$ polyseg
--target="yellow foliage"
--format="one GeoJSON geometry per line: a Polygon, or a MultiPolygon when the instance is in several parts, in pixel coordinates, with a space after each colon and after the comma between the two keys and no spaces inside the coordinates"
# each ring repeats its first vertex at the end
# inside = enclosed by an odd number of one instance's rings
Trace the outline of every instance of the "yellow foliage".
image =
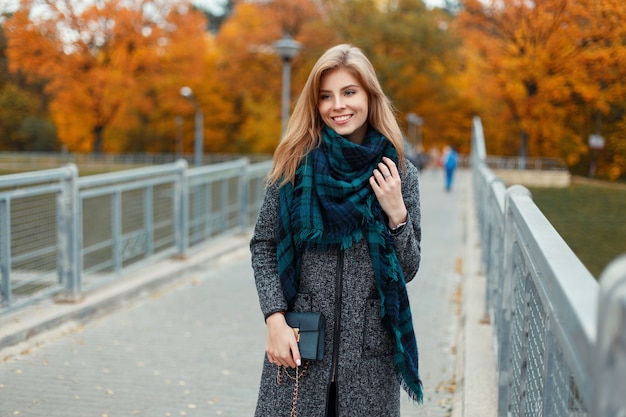
{"type": "Polygon", "coordinates": [[[573,165],[588,151],[584,140],[599,126],[589,120],[598,111],[608,115],[610,108],[624,107],[624,85],[622,81],[625,74],[623,41],[626,30],[622,22],[626,15],[626,7],[622,1],[568,0],[543,0],[531,4],[510,0],[493,1],[486,3],[475,0],[463,0],[463,9],[458,18],[459,32],[464,41],[464,49],[468,64],[465,72],[470,85],[474,84],[487,125],[493,124],[499,132],[493,135],[497,142],[495,148],[505,154],[517,154],[520,144],[518,140],[509,140],[523,134],[528,134],[530,155],[561,157],[573,165]]]}

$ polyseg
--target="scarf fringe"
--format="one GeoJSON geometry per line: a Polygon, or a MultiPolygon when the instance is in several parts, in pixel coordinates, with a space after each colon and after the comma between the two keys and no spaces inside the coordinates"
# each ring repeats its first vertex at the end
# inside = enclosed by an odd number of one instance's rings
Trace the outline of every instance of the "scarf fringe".
{"type": "Polygon", "coordinates": [[[407,394],[410,400],[418,404],[423,404],[423,386],[422,381],[418,379],[417,384],[411,384],[407,383],[401,374],[398,375],[399,382],[402,388],[407,394]]]}
{"type": "Polygon", "coordinates": [[[332,233],[319,230],[301,230],[296,241],[300,243],[300,246],[297,242],[296,245],[300,250],[303,244],[308,248],[319,251],[323,251],[332,248],[337,247],[342,250],[349,249],[364,237],[362,229],[358,229],[347,235],[340,233],[332,233]]]}

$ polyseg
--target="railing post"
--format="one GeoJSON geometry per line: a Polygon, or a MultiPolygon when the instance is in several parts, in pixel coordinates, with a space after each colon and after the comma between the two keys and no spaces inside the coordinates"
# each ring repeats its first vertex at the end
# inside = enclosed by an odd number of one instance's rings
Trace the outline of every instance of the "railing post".
{"type": "Polygon", "coordinates": [[[245,165],[243,168],[239,177],[239,203],[240,231],[243,232],[249,227],[249,210],[250,204],[248,196],[248,187],[250,179],[248,174],[250,165],[250,162],[247,158],[245,161],[245,165]]]}
{"type": "Polygon", "coordinates": [[[485,162],[486,156],[487,156],[484,136],[482,122],[479,116],[473,117],[472,140],[472,156],[471,154],[472,163],[477,164],[485,162]]]}
{"type": "Polygon", "coordinates": [[[626,397],[623,390],[626,385],[626,326],[626,253],[609,264],[600,277],[600,291],[598,307],[596,349],[595,355],[596,361],[594,380],[593,409],[592,417],[617,417],[626,415],[626,397]]]}
{"type": "Polygon", "coordinates": [[[10,306],[12,301],[11,278],[11,243],[10,198],[4,198],[0,200],[0,285],[0,307],[10,306]]]}
{"type": "Polygon", "coordinates": [[[188,233],[189,227],[189,199],[190,199],[187,173],[188,165],[187,160],[180,159],[176,162],[180,169],[177,180],[174,186],[174,217],[175,239],[176,246],[178,250],[178,256],[182,258],[186,256],[189,245],[189,237],[188,233]]]}
{"type": "Polygon", "coordinates": [[[78,184],[78,170],[75,164],[71,163],[65,166],[68,172],[62,183],[62,189],[57,198],[58,217],[57,232],[57,238],[59,247],[58,256],[58,266],[59,282],[64,284],[64,289],[56,298],[56,302],[78,302],[83,299],[82,290],[82,266],[81,258],[82,236],[81,205],[78,184]]]}
{"type": "Polygon", "coordinates": [[[154,185],[149,185],[144,188],[143,201],[144,206],[143,221],[143,244],[146,256],[152,256],[154,253],[154,185]]]}

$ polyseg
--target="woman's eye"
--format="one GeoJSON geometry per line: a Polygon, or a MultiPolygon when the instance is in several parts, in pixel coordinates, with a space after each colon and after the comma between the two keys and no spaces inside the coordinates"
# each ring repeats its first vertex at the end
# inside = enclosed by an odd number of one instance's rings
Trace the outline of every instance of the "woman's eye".
{"type": "Polygon", "coordinates": [[[356,92],[355,90],[346,90],[344,94],[347,96],[353,95],[357,93],[356,92]]]}
{"type": "Polygon", "coordinates": [[[331,96],[327,94],[323,94],[321,95],[320,96],[320,100],[327,100],[331,98],[331,96]]]}

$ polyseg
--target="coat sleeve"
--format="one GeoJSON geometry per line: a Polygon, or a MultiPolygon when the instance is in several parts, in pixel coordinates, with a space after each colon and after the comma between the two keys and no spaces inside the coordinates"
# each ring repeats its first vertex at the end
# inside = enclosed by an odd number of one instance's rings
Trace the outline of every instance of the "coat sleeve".
{"type": "Polygon", "coordinates": [[[421,259],[421,218],[420,199],[418,171],[411,162],[406,160],[406,173],[402,178],[402,191],[403,197],[408,213],[407,224],[403,231],[394,237],[396,245],[397,255],[404,273],[406,282],[410,281],[414,278],[418,271],[421,259]]]}
{"type": "Polygon", "coordinates": [[[277,256],[276,257],[277,245],[278,193],[278,186],[272,185],[267,188],[263,203],[261,207],[250,244],[252,266],[261,310],[265,318],[278,311],[285,311],[287,307],[278,275],[277,256]]]}

